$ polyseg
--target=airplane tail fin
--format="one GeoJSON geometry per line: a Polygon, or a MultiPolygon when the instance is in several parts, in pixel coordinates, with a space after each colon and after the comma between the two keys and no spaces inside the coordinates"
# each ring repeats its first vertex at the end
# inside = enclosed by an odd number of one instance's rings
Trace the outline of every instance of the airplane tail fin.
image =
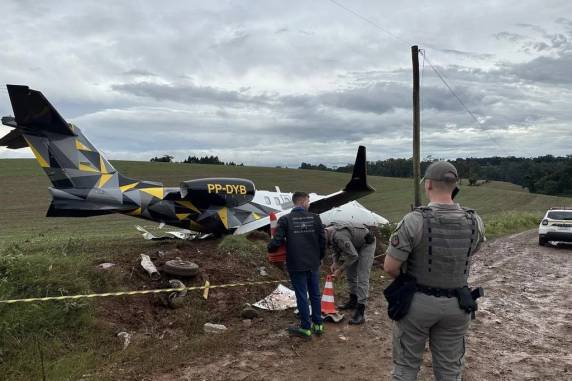
{"type": "Polygon", "coordinates": [[[315,201],[310,204],[309,210],[314,213],[322,213],[334,207],[337,207],[349,202],[365,196],[375,191],[376,190],[367,183],[367,173],[366,150],[365,146],[359,146],[354,165],[351,179],[342,190],[315,201]]]}
{"type": "Polygon", "coordinates": [[[351,180],[345,185],[344,191],[349,192],[364,192],[368,193],[376,190],[367,183],[367,171],[366,152],[366,148],[363,146],[359,146],[354,165],[351,180]]]}
{"type": "Polygon", "coordinates": [[[80,129],[66,122],[40,91],[31,90],[28,86],[12,85],[7,85],[9,95],[14,113],[14,117],[2,117],[2,124],[15,129],[0,139],[0,145],[15,149],[29,146],[39,164],[44,170],[56,189],[78,188],[83,189],[110,187],[119,187],[121,183],[126,183],[130,179],[123,178],[93,145],[85,138],[80,129]]]}

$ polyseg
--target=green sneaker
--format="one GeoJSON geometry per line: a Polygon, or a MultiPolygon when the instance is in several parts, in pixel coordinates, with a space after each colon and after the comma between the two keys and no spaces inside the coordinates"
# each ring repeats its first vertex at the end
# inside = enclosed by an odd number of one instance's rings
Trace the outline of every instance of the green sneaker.
{"type": "Polygon", "coordinates": [[[304,329],[300,327],[296,326],[289,326],[287,330],[290,335],[309,339],[310,337],[311,339],[312,331],[309,329],[304,329]]]}
{"type": "Polygon", "coordinates": [[[311,329],[314,334],[318,335],[322,335],[324,332],[324,324],[320,323],[321,324],[312,323],[311,329]]]}

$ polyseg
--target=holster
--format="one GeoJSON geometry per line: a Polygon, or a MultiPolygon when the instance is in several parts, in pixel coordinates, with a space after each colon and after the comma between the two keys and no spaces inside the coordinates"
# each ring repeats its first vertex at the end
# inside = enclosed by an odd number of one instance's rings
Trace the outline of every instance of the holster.
{"type": "Polygon", "coordinates": [[[401,273],[384,291],[384,295],[388,303],[388,316],[393,320],[397,321],[406,316],[410,308],[413,297],[417,289],[417,282],[416,278],[406,273],[401,273]]]}
{"type": "Polygon", "coordinates": [[[484,290],[480,287],[476,288],[471,291],[468,286],[465,286],[456,290],[456,294],[460,308],[466,312],[471,314],[471,318],[474,319],[475,317],[475,313],[478,309],[478,305],[476,301],[479,297],[484,296],[484,290]]]}
{"type": "Polygon", "coordinates": [[[460,308],[466,312],[469,313],[473,312],[476,309],[477,305],[475,301],[472,297],[470,289],[466,286],[456,290],[457,292],[457,297],[460,308]]]}

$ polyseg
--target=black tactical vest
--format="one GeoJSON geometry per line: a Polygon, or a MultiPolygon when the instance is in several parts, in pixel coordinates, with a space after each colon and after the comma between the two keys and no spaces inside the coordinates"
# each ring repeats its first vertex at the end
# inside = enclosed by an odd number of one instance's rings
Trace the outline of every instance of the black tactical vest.
{"type": "Polygon", "coordinates": [[[407,271],[417,279],[418,284],[430,287],[450,289],[459,288],[467,285],[467,280],[469,273],[472,249],[477,237],[477,224],[474,211],[467,209],[434,209],[430,207],[423,207],[415,209],[423,214],[423,237],[420,247],[414,251],[407,260],[407,271]]]}

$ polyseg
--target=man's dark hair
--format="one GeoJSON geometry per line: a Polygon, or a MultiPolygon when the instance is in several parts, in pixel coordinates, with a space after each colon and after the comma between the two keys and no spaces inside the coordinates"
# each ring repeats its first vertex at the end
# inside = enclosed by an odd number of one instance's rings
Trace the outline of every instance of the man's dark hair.
{"type": "Polygon", "coordinates": [[[296,204],[303,199],[309,197],[308,193],[304,192],[296,192],[293,194],[292,201],[295,205],[296,204]]]}

